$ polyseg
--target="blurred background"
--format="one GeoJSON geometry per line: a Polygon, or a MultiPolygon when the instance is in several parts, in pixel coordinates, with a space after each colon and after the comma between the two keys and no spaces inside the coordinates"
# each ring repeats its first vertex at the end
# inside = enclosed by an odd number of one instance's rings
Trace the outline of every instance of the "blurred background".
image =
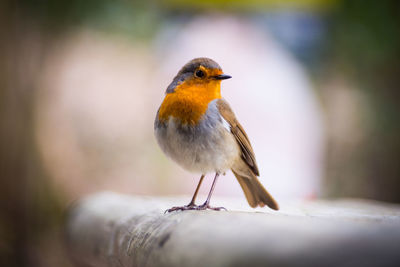
{"type": "MultiPolygon", "coordinates": [[[[168,85],[181,66],[193,58],[203,56],[215,59],[233,79],[222,82],[222,95],[230,102],[252,141],[261,173],[261,181],[279,201],[289,200],[306,201],[318,198],[353,197],[400,203],[400,87],[400,1],[278,0],[220,0],[192,1],[174,0],[154,1],[104,0],[92,1],[4,0],[0,5],[0,266],[71,266],[63,249],[61,225],[66,208],[79,198],[90,193],[103,190],[142,195],[188,195],[188,202],[200,175],[187,173],[165,156],[158,147],[153,136],[153,120],[168,85]]],[[[218,184],[215,195],[244,198],[238,183],[229,172],[218,184]]],[[[211,174],[200,193],[206,194],[212,179],[211,174]]]]}

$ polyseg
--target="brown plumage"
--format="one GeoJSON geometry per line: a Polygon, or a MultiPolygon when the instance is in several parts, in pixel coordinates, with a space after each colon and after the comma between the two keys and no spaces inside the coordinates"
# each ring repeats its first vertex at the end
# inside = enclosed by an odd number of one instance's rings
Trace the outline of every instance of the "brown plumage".
{"type": "Polygon", "coordinates": [[[278,204],[258,180],[259,172],[252,147],[248,137],[243,128],[237,120],[234,113],[227,102],[223,99],[219,99],[217,105],[221,115],[228,123],[230,125],[231,131],[240,147],[241,151],[241,157],[242,161],[232,167],[232,171],[236,177],[243,190],[249,205],[254,208],[258,206],[262,207],[266,205],[272,209],[277,210],[279,209],[278,204]]]}

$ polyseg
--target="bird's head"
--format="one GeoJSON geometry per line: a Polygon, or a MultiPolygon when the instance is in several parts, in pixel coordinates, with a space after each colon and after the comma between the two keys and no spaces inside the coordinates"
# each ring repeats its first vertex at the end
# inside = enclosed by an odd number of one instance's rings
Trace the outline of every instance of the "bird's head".
{"type": "Polygon", "coordinates": [[[204,90],[208,93],[220,93],[220,84],[221,80],[227,79],[231,78],[231,76],[224,74],[220,66],[214,60],[207,58],[195,58],[183,66],[166,90],[167,94],[175,92],[181,90],[204,90]]]}
{"type": "Polygon", "coordinates": [[[171,116],[180,120],[182,124],[189,124],[193,125],[197,124],[202,117],[206,112],[209,103],[215,99],[221,98],[220,85],[222,80],[231,78],[232,77],[223,73],[221,67],[214,61],[208,58],[197,58],[192,60],[182,67],[166,90],[166,95],[162,104],[159,110],[158,117],[161,122],[168,120],[171,116]]]}

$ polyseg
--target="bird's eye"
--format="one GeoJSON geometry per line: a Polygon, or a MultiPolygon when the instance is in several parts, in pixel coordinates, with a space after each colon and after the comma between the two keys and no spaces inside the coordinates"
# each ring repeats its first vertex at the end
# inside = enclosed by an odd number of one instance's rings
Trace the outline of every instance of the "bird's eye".
{"type": "Polygon", "coordinates": [[[205,76],[205,74],[202,70],[198,70],[195,72],[195,76],[201,78],[205,76]]]}

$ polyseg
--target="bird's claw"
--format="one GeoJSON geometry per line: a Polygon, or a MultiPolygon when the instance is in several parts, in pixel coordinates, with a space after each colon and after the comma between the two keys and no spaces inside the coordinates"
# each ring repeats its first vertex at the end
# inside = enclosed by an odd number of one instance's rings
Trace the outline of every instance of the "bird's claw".
{"type": "Polygon", "coordinates": [[[175,211],[193,210],[197,210],[199,206],[194,204],[188,204],[188,205],[177,207],[173,207],[169,209],[168,209],[163,213],[166,214],[164,213],[169,213],[175,211]]]}
{"type": "Polygon", "coordinates": [[[199,206],[200,205],[191,204],[183,206],[177,207],[173,207],[165,211],[164,214],[169,213],[175,211],[195,210],[206,210],[208,209],[218,211],[223,210],[227,211],[227,209],[223,207],[212,207],[205,203],[199,206]]]}
{"type": "Polygon", "coordinates": [[[224,207],[212,207],[207,204],[204,204],[198,207],[200,207],[200,210],[204,210],[208,209],[218,211],[223,210],[227,211],[228,210],[224,207]]]}

